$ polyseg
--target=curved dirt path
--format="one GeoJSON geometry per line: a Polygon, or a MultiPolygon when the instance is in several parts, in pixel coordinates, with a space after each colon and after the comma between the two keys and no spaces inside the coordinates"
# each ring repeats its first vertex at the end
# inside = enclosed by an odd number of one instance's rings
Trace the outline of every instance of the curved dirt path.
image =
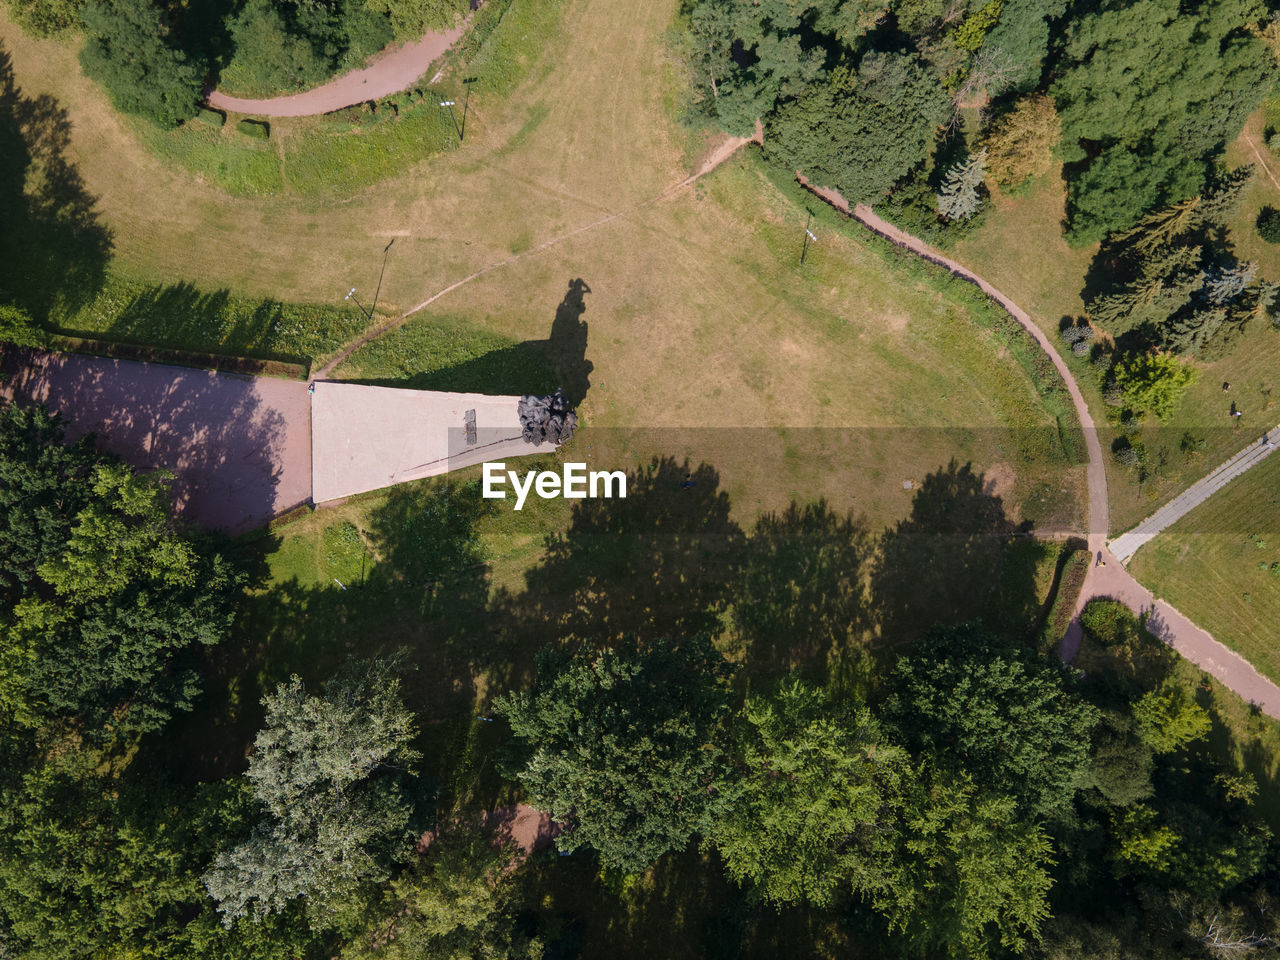
{"type": "Polygon", "coordinates": [[[441,298],[483,276],[546,250],[581,234],[653,205],[689,186],[718,167],[746,144],[762,142],[763,130],[758,121],[755,134],[748,138],[727,138],[711,150],[693,173],[654,196],[629,207],[552,237],[520,253],[481,268],[448,285],[407,310],[369,330],[350,343],[312,375],[312,379],[329,379],[335,369],[363,346],[401,326],[412,316],[430,306],[441,298]]]}
{"type": "Polygon", "coordinates": [[[1105,465],[1095,423],[1071,372],[1047,336],[1026,312],[987,281],[917,238],[901,230],[876,215],[868,205],[858,205],[852,209],[837,191],[813,186],[797,173],[798,181],[816,195],[876,233],[976,286],[998,303],[1036,340],[1052,361],[1067,386],[1084,433],[1088,458],[1089,517],[1087,535],[1090,551],[1097,561],[1091,566],[1081,590],[1072,621],[1059,650],[1068,663],[1078,651],[1082,635],[1079,614],[1091,598],[1117,599],[1138,614],[1147,613],[1147,629],[1175,650],[1249,702],[1256,704],[1267,714],[1280,720],[1280,687],[1260,674],[1252,664],[1217,640],[1164,600],[1158,599],[1126,570],[1107,546],[1108,505],[1105,465]]]}
{"type": "Polygon", "coordinates": [[[322,85],[298,94],[268,99],[246,99],[229,96],[215,90],[207,96],[207,102],[213,107],[238,113],[275,117],[299,117],[323,114],[384,97],[402,90],[411,85],[463,35],[470,19],[450,30],[429,32],[422,39],[405,44],[397,49],[388,49],[378,54],[370,65],[338,77],[322,85]]]}

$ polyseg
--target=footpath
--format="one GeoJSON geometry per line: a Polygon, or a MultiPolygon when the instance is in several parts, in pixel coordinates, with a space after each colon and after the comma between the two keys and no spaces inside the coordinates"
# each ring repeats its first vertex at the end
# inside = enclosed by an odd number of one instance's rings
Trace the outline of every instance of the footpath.
{"type": "MultiPolygon", "coordinates": [[[[1097,598],[1117,599],[1137,614],[1147,614],[1147,628],[1173,649],[1271,717],[1280,719],[1280,687],[1259,673],[1253,665],[1213,637],[1165,601],[1157,599],[1129,573],[1107,544],[1108,507],[1105,466],[1097,429],[1073,375],[1049,339],[1029,315],[990,283],[919,239],[885,221],[865,205],[850,206],[837,191],[813,186],[797,172],[797,180],[814,194],[879,235],[975,285],[1007,311],[1043,348],[1066,384],[1084,434],[1088,459],[1089,515],[1086,537],[1094,560],[1085,579],[1070,626],[1059,650],[1064,660],[1070,662],[1078,652],[1082,636],[1079,614],[1090,600],[1097,598]]],[[[1214,487],[1211,479],[1197,503],[1229,481],[1230,477],[1258,462],[1261,440],[1209,476],[1222,480],[1214,487]]],[[[1129,540],[1119,545],[1127,549],[1129,540]]]]}

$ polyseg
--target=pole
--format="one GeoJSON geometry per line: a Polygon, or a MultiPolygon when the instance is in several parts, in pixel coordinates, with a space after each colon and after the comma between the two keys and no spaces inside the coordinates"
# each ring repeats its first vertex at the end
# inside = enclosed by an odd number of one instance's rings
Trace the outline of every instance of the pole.
{"type": "Polygon", "coordinates": [[[361,311],[369,321],[372,321],[372,312],[366,310],[355,295],[355,289],[353,286],[344,299],[345,300],[353,300],[361,311]]]}
{"type": "Polygon", "coordinates": [[[382,285],[388,255],[391,247],[395,241],[394,236],[384,249],[384,258],[373,302],[372,310],[376,310],[376,305],[379,299],[380,289],[382,285]]]}
{"type": "Polygon", "coordinates": [[[459,137],[460,145],[462,142],[462,130],[458,123],[457,116],[453,109],[456,103],[455,101],[442,101],[438,104],[444,108],[448,108],[451,119],[455,128],[455,131],[459,137]]]}
{"type": "Polygon", "coordinates": [[[800,264],[804,265],[807,254],[807,250],[810,239],[813,235],[809,229],[812,217],[811,211],[809,211],[805,227],[805,235],[802,248],[802,255],[800,259],[800,264]]]}
{"type": "Polygon", "coordinates": [[[460,132],[460,144],[464,136],[469,109],[469,101],[470,85],[476,81],[476,77],[464,78],[462,82],[466,92],[464,99],[464,108],[460,132]]]}

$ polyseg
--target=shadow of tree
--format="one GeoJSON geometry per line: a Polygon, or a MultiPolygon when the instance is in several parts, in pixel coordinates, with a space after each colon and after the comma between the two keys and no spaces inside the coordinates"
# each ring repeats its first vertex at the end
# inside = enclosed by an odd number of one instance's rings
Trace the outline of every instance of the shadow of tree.
{"type": "Polygon", "coordinates": [[[730,516],[730,499],[719,487],[719,474],[705,463],[695,467],[664,457],[628,475],[626,499],[587,499],[576,505],[567,531],[549,540],[542,563],[527,573],[524,594],[498,598],[503,615],[520,635],[535,644],[574,638],[605,645],[629,636],[647,640],[717,633],[741,557],[742,531],[730,516]]]}
{"type": "Polygon", "coordinates": [[[20,402],[37,402],[62,412],[71,438],[94,433],[97,443],[139,470],[169,469],[175,476],[170,486],[176,514],[203,526],[235,534],[249,530],[310,499],[310,465],[306,387],[302,384],[211,373],[207,371],[29,350],[6,350],[0,368],[7,377],[0,394],[20,402]]]}
{"type": "Polygon", "coordinates": [[[0,223],[0,294],[25,309],[39,322],[46,322],[52,312],[73,309],[93,298],[102,287],[112,246],[110,231],[97,220],[96,199],[88,193],[76,168],[66,157],[71,127],[69,116],[52,96],[25,97],[16,83],[9,53],[0,46],[0,223]]]}
{"type": "Polygon", "coordinates": [[[866,573],[875,546],[864,519],[835,514],[824,501],[801,506],[793,502],[784,512],[760,516],[743,550],[741,573],[734,590],[732,620],[743,647],[741,654],[752,669],[767,672],[785,671],[796,668],[824,669],[832,659],[842,657],[873,625],[865,590],[866,573]]]}
{"type": "Polygon", "coordinates": [[[891,644],[918,639],[936,625],[980,621],[995,631],[1012,625],[1024,632],[1034,620],[1037,607],[1034,566],[1040,550],[1031,537],[1015,541],[1015,534],[1027,531],[1007,518],[1001,498],[989,492],[983,475],[954,461],[926,477],[914,497],[910,516],[884,533],[871,577],[871,597],[878,614],[881,639],[891,644]]]}

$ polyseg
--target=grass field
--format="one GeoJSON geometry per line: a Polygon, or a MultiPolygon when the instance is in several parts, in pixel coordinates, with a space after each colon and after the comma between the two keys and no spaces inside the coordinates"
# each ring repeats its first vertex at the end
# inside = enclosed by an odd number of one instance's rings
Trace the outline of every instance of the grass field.
{"type": "MultiPolygon", "coordinates": [[[[1149,475],[1140,479],[1137,472],[1107,459],[1112,534],[1128,529],[1253,439],[1262,429],[1280,422],[1280,407],[1273,395],[1280,356],[1280,333],[1257,323],[1227,357],[1213,363],[1198,363],[1199,377],[1168,424],[1147,424],[1141,431],[1150,459],[1149,475]],[[1229,414],[1233,401],[1245,415],[1234,427],[1229,414]],[[1183,452],[1184,440],[1190,433],[1189,454],[1183,452]]],[[[1060,232],[1066,186],[1056,177],[1042,181],[1015,197],[996,196],[982,226],[956,246],[956,256],[1021,304],[1044,330],[1056,335],[1062,317],[1082,315],[1084,277],[1097,247],[1070,249],[1060,232]]],[[[1239,219],[1249,226],[1232,232],[1240,258],[1258,259],[1264,276],[1280,280],[1280,252],[1271,252],[1267,259],[1255,255],[1261,243],[1251,225],[1260,203],[1259,192],[1280,207],[1280,192],[1262,175],[1254,186],[1239,219]]],[[[1098,425],[1106,425],[1110,409],[1102,402],[1098,370],[1064,350],[1098,425]]],[[[1238,144],[1227,156],[1230,163],[1246,162],[1238,144]]],[[[1104,450],[1119,432],[1102,426],[1104,450]]],[[[1260,126],[1261,117],[1252,118],[1249,127],[1260,126]]]]}
{"type": "Polygon", "coordinates": [[[1274,456],[1236,480],[1140,550],[1129,565],[1136,576],[1221,641],[1239,652],[1264,674],[1280,683],[1280,457],[1274,456]]]}

